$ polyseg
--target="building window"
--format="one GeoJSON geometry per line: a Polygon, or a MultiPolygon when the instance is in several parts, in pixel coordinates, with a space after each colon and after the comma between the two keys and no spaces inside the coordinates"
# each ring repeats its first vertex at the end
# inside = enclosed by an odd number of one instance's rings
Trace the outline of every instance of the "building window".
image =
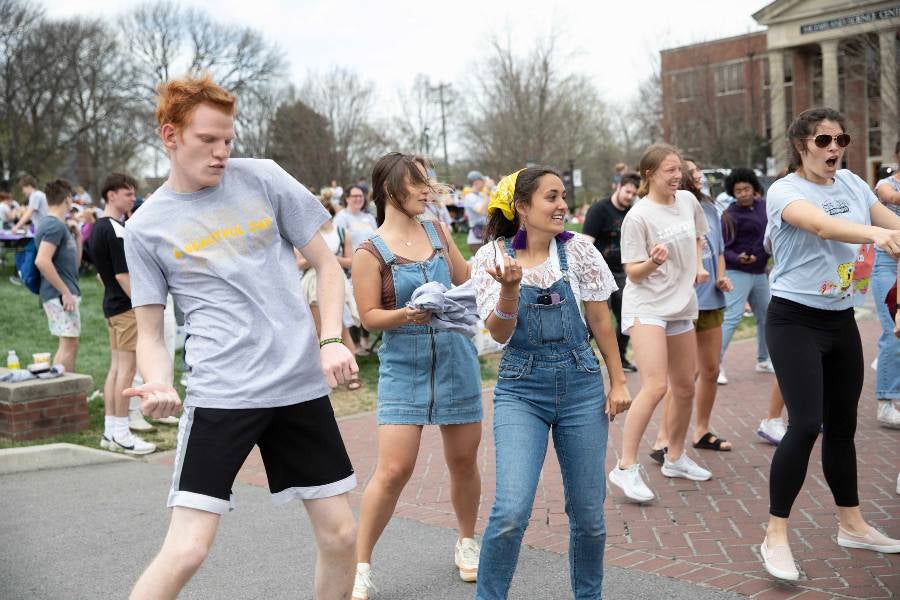
{"type": "Polygon", "coordinates": [[[743,63],[739,62],[719,65],[715,66],[714,75],[717,95],[721,95],[742,92],[744,89],[744,82],[743,63]]]}
{"type": "Polygon", "coordinates": [[[698,81],[697,71],[693,70],[689,70],[673,75],[672,76],[672,84],[674,95],[676,101],[683,101],[691,99],[697,95],[698,81]]]}

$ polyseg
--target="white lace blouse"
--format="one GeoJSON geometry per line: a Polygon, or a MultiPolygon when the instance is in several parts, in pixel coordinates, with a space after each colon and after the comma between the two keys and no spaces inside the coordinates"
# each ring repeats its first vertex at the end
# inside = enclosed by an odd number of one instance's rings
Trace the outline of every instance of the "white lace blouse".
{"type": "MultiPolygon", "coordinates": [[[[606,301],[612,293],[618,289],[613,276],[601,254],[585,236],[577,233],[565,245],[569,274],[569,281],[580,309],[580,301],[606,301]]],[[[485,321],[491,313],[499,300],[500,284],[484,269],[494,267],[494,245],[489,243],[479,249],[473,259],[472,280],[475,291],[479,316],[485,321]]],[[[539,265],[523,269],[522,284],[543,288],[548,288],[562,277],[557,250],[557,243],[554,237],[551,242],[548,260],[539,265]]]]}

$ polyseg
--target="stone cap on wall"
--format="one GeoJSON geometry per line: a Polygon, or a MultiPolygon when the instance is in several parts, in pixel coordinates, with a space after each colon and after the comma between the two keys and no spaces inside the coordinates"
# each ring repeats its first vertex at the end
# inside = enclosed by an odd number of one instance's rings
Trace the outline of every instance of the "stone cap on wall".
{"type": "MultiPolygon", "coordinates": [[[[71,373],[66,373],[59,377],[51,379],[36,379],[15,383],[0,382],[0,402],[7,403],[18,403],[49,398],[70,396],[88,393],[93,387],[92,377],[88,375],[71,373]]],[[[8,369],[0,368],[0,375],[7,373],[8,369]]]]}

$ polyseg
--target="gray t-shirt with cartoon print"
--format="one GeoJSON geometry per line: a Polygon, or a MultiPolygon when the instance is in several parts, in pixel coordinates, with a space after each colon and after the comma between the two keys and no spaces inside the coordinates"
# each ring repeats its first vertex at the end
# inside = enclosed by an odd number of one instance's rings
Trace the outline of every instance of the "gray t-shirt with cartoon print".
{"type": "Polygon", "coordinates": [[[230,159],[219,185],[192,193],[176,193],[164,185],[127,222],[124,248],[131,277],[133,306],[166,305],[166,293],[171,293],[185,315],[186,361],[192,367],[184,405],[211,408],[259,408],[292,405],[329,394],[321,367],[315,325],[303,295],[292,249],[306,246],[329,216],[314,195],[271,160],[230,159]]]}

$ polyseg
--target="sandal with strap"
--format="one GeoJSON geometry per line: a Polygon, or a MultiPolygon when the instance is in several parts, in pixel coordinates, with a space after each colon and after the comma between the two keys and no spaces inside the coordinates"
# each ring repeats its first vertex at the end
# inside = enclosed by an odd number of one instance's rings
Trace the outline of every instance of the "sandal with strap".
{"type": "Polygon", "coordinates": [[[731,450],[731,448],[723,448],[722,444],[728,441],[717,436],[711,432],[708,432],[692,445],[696,449],[700,449],[720,451],[726,452],[731,450]],[[714,437],[716,441],[712,441],[714,437]]]}

